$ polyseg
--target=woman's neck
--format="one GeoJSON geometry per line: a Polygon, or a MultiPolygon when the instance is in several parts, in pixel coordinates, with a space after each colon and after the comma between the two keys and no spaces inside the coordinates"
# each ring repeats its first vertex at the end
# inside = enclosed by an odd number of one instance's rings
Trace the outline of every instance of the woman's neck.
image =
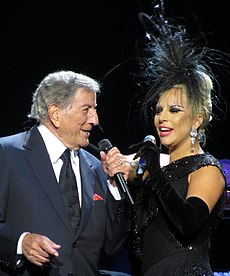
{"type": "Polygon", "coordinates": [[[193,151],[190,149],[192,148],[183,150],[177,149],[170,151],[169,149],[169,153],[170,157],[169,160],[170,163],[176,160],[180,159],[184,157],[193,155],[200,154],[204,153],[204,152],[199,145],[197,147],[196,145],[193,151]]]}

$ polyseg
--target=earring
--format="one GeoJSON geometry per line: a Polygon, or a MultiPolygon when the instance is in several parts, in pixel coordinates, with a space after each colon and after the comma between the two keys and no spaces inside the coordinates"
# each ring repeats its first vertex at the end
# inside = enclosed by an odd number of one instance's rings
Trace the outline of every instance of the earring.
{"type": "Polygon", "coordinates": [[[196,128],[192,128],[190,132],[191,142],[191,151],[193,152],[194,151],[195,143],[195,138],[197,137],[198,133],[196,128]]]}

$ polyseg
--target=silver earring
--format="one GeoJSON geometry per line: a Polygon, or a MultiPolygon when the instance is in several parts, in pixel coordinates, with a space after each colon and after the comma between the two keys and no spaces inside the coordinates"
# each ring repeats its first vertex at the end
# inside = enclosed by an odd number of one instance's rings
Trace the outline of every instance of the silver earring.
{"type": "Polygon", "coordinates": [[[195,138],[197,137],[198,133],[196,128],[192,128],[190,132],[191,142],[191,150],[193,153],[195,146],[195,138]]]}

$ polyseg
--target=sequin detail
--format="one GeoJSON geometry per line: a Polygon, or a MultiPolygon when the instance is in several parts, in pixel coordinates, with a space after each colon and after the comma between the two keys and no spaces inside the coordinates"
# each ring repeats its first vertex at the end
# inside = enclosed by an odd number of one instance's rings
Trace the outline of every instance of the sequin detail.
{"type": "Polygon", "coordinates": [[[220,162],[214,157],[207,152],[207,153],[188,156],[185,157],[175,161],[167,165],[162,168],[162,171],[166,179],[173,181],[181,178],[193,172],[202,167],[207,166],[215,166],[219,168],[222,172],[224,175],[224,171],[220,162]]]}

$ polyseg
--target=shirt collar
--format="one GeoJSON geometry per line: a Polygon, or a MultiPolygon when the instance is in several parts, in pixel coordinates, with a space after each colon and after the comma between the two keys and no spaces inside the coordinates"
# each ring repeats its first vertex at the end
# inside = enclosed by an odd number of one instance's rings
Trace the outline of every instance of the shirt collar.
{"type": "Polygon", "coordinates": [[[43,139],[47,149],[49,155],[52,163],[56,163],[66,148],[62,142],[52,133],[50,131],[45,125],[41,124],[38,127],[38,129],[43,139]]]}

